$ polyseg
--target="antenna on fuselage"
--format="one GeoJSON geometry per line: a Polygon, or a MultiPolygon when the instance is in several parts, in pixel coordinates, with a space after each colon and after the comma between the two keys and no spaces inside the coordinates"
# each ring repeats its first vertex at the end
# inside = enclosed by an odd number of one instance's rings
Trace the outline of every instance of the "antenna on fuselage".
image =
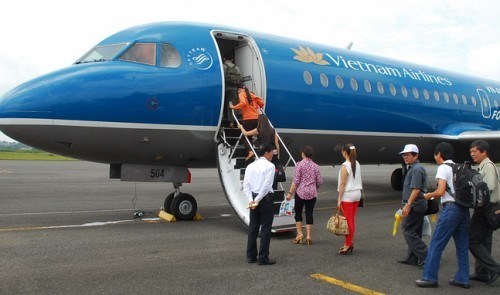
{"type": "Polygon", "coordinates": [[[347,46],[346,48],[349,50],[351,50],[352,46],[353,46],[353,42],[350,42],[347,46]]]}

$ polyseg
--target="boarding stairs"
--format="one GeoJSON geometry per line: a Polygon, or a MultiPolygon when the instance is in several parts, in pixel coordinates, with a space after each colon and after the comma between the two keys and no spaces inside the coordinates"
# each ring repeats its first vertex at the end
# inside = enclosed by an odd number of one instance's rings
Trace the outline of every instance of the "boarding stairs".
{"type": "MultiPolygon", "coordinates": [[[[241,132],[239,128],[233,128],[221,127],[219,136],[220,140],[217,147],[217,160],[218,170],[222,186],[228,201],[238,217],[247,228],[250,220],[249,217],[248,201],[243,192],[243,181],[246,167],[249,162],[245,158],[247,155],[243,142],[244,139],[250,144],[255,156],[257,154],[253,146],[241,132]]],[[[295,229],[295,221],[293,216],[279,216],[279,212],[280,206],[285,197],[285,194],[282,183],[278,183],[278,187],[274,191],[273,203],[274,219],[272,227],[272,232],[276,233],[290,231],[295,229]]],[[[280,161],[283,165],[286,177],[290,180],[292,169],[286,169],[292,165],[295,167],[296,163],[288,149],[278,134],[280,149],[280,161]]],[[[235,122],[238,122],[233,110],[232,114],[235,122]]]]}

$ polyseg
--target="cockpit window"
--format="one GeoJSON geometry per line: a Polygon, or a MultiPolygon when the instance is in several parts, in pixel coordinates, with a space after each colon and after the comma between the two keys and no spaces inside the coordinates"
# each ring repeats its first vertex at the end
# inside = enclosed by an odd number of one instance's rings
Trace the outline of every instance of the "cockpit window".
{"type": "Polygon", "coordinates": [[[161,67],[174,68],[178,67],[181,65],[181,61],[180,56],[176,48],[169,44],[161,44],[161,48],[160,65],[161,67]]]}
{"type": "Polygon", "coordinates": [[[123,44],[118,44],[103,46],[97,46],[88,52],[75,63],[79,64],[77,63],[82,63],[97,62],[110,60],[128,44],[124,43],[121,43],[123,44]]]}
{"type": "Polygon", "coordinates": [[[136,43],[132,46],[119,57],[118,60],[122,60],[139,63],[151,65],[155,65],[156,57],[156,43],[136,43]]]}

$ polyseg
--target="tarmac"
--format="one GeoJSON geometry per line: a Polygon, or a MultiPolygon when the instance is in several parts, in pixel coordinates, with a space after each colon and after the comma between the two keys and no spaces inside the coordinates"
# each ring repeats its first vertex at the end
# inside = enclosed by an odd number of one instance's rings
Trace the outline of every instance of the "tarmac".
{"type": "MultiPolygon", "coordinates": [[[[181,191],[194,195],[198,203],[198,211],[204,220],[167,222],[157,216],[167,194],[173,191],[171,183],[138,183],[109,179],[108,165],[79,161],[0,161],[0,294],[268,294],[499,294],[500,281],[489,285],[471,280],[471,289],[467,290],[449,285],[448,280],[452,278],[457,269],[454,242],[450,241],[441,259],[439,289],[422,289],[416,287],[414,281],[420,278],[422,271],[416,267],[396,263],[405,255],[406,245],[400,230],[393,236],[394,213],[400,208],[400,192],[391,190],[390,175],[397,165],[361,165],[367,206],[358,209],[354,254],[344,256],[337,253],[345,238],[327,233],[325,226],[336,205],[338,166],[321,167],[324,183],[320,189],[314,217],[313,246],[291,244],[294,232],[272,235],[270,257],[277,260],[276,265],[264,266],[246,263],[245,252],[247,233],[245,227],[234,214],[223,193],[216,169],[192,169],[192,184],[183,184],[181,191]],[[146,212],[142,218],[134,218],[134,212],[146,212]]],[[[500,261],[500,235],[495,231],[493,241],[493,257],[500,261]]],[[[436,165],[425,165],[432,184],[436,165]]],[[[287,180],[291,180],[294,171],[287,169],[287,180]]],[[[470,271],[475,260],[470,254],[470,271]]],[[[423,238],[428,243],[430,236],[423,238]]]]}

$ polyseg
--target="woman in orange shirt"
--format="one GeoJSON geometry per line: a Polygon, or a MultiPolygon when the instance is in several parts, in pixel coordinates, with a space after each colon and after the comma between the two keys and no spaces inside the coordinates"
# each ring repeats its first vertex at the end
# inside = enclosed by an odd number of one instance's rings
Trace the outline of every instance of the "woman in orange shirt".
{"type": "MultiPolygon", "coordinates": [[[[263,107],[265,103],[262,99],[249,91],[247,87],[242,84],[238,85],[238,92],[239,102],[236,106],[229,102],[229,107],[236,110],[241,109],[242,111],[242,116],[243,120],[242,125],[245,130],[251,130],[256,129],[258,125],[259,109],[263,107]]],[[[244,143],[246,150],[250,155],[247,159],[252,157],[250,145],[247,143],[251,140],[251,136],[247,136],[248,140],[245,140],[244,143]]]]}

